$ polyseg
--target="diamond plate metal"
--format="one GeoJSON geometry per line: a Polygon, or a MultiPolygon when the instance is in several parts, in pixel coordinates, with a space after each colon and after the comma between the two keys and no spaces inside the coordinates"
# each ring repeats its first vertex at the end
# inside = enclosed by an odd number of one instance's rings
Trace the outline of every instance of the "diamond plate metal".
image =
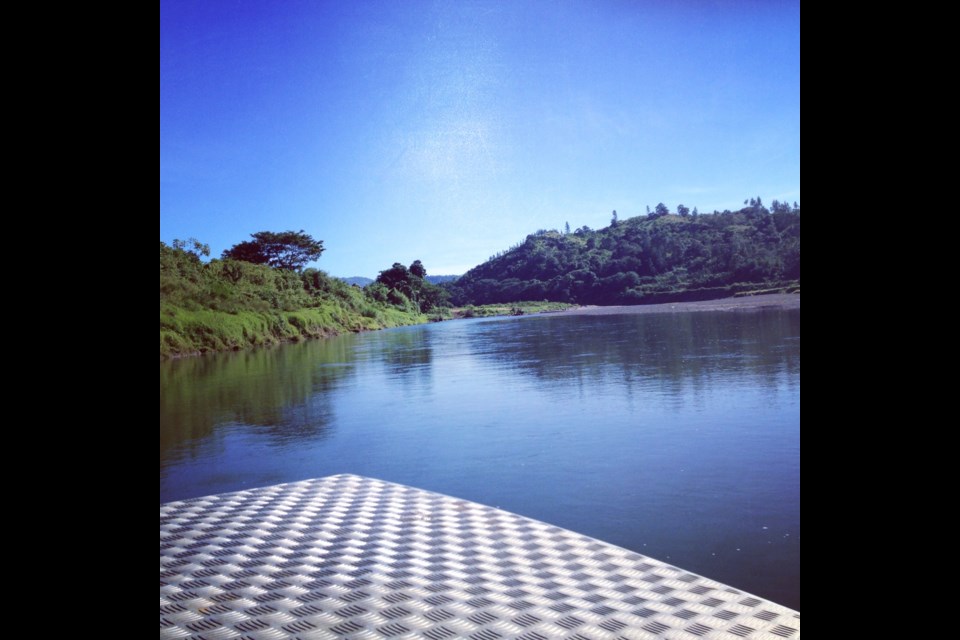
{"type": "Polygon", "coordinates": [[[351,475],[342,475],[165,504],[160,507],[160,637],[212,640],[222,638],[296,638],[381,640],[387,638],[469,639],[580,640],[669,638],[679,640],[762,638],[772,640],[800,637],[799,613],[634,552],[497,509],[409,487],[351,475]]]}

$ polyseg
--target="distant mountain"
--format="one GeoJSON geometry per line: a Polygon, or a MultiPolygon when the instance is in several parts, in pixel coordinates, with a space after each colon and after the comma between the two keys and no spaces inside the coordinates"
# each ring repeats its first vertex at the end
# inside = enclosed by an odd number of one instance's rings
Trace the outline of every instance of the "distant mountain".
{"type": "Polygon", "coordinates": [[[454,281],[461,276],[455,275],[427,275],[425,279],[432,284],[440,284],[446,282],[450,282],[454,281]]]}
{"type": "Polygon", "coordinates": [[[544,229],[528,236],[525,241],[473,268],[454,282],[442,285],[451,293],[451,302],[456,306],[540,300],[586,304],[632,304],[678,300],[721,298],[741,292],[773,288],[800,289],[800,207],[774,201],[769,211],[757,198],[740,210],[700,215],[681,205],[675,215],[662,204],[649,215],[613,221],[609,227],[594,231],[585,226],[570,233],[544,229]]]}
{"type": "Polygon", "coordinates": [[[337,278],[350,285],[356,285],[360,287],[365,287],[369,284],[373,283],[375,281],[371,278],[355,276],[357,277],[337,278]]]}

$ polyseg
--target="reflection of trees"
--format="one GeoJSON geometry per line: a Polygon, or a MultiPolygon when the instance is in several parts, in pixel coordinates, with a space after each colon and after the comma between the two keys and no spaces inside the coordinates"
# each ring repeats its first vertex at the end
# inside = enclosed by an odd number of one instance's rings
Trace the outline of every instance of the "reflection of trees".
{"type": "Polygon", "coordinates": [[[754,374],[757,386],[778,384],[777,373],[800,371],[800,311],[771,310],[751,313],[709,312],[666,314],[636,314],[593,316],[548,316],[524,319],[515,331],[503,331],[502,325],[492,324],[470,336],[476,343],[472,350],[483,357],[492,358],[513,369],[534,375],[540,379],[579,384],[616,382],[619,386],[637,379],[655,379],[674,390],[688,383],[698,387],[708,383],[712,378],[732,374],[739,376],[754,374]],[[499,345],[495,351],[478,347],[493,340],[499,345]]]}
{"type": "Polygon", "coordinates": [[[332,418],[332,410],[326,392],[336,388],[344,378],[353,374],[353,335],[273,348],[180,359],[160,363],[160,446],[161,466],[170,451],[185,444],[195,446],[212,434],[217,426],[228,423],[240,423],[262,428],[265,434],[279,442],[308,438],[322,437],[332,418]]]}
{"type": "Polygon", "coordinates": [[[413,327],[388,331],[379,333],[376,344],[382,353],[382,360],[390,376],[394,377],[403,378],[405,383],[415,381],[428,385],[430,381],[433,352],[431,344],[432,334],[421,327],[413,327]]]}

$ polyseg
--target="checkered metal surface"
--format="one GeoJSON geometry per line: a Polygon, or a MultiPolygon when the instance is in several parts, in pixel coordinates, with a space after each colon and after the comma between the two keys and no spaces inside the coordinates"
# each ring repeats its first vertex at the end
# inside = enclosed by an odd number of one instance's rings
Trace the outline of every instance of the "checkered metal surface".
{"type": "Polygon", "coordinates": [[[214,640],[224,638],[350,638],[376,640],[403,638],[494,640],[665,638],[680,640],[763,638],[774,640],[799,637],[799,613],[622,548],[500,510],[409,487],[351,475],[337,476],[165,504],[160,507],[160,637],[214,640]]]}

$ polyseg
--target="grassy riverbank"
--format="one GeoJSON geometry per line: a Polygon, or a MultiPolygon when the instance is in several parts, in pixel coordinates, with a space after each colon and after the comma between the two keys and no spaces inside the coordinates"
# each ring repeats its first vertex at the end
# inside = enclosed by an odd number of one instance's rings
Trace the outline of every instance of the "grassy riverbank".
{"type": "Polygon", "coordinates": [[[427,322],[428,318],[401,296],[394,303],[378,301],[365,294],[362,289],[346,284],[315,269],[298,272],[232,260],[214,260],[204,263],[197,252],[181,247],[172,247],[160,243],[160,357],[169,357],[216,351],[226,351],[361,331],[427,322]]]}
{"type": "Polygon", "coordinates": [[[209,309],[189,309],[161,304],[160,315],[160,357],[195,354],[211,351],[227,351],[337,335],[342,333],[372,330],[426,322],[427,316],[391,309],[376,310],[374,317],[367,317],[353,310],[330,304],[315,308],[305,308],[292,311],[271,310],[226,312],[209,309]]]}
{"type": "Polygon", "coordinates": [[[492,304],[475,306],[471,305],[450,309],[450,319],[498,316],[514,316],[557,312],[577,308],[578,305],[569,303],[520,301],[507,304],[492,304]]]}

